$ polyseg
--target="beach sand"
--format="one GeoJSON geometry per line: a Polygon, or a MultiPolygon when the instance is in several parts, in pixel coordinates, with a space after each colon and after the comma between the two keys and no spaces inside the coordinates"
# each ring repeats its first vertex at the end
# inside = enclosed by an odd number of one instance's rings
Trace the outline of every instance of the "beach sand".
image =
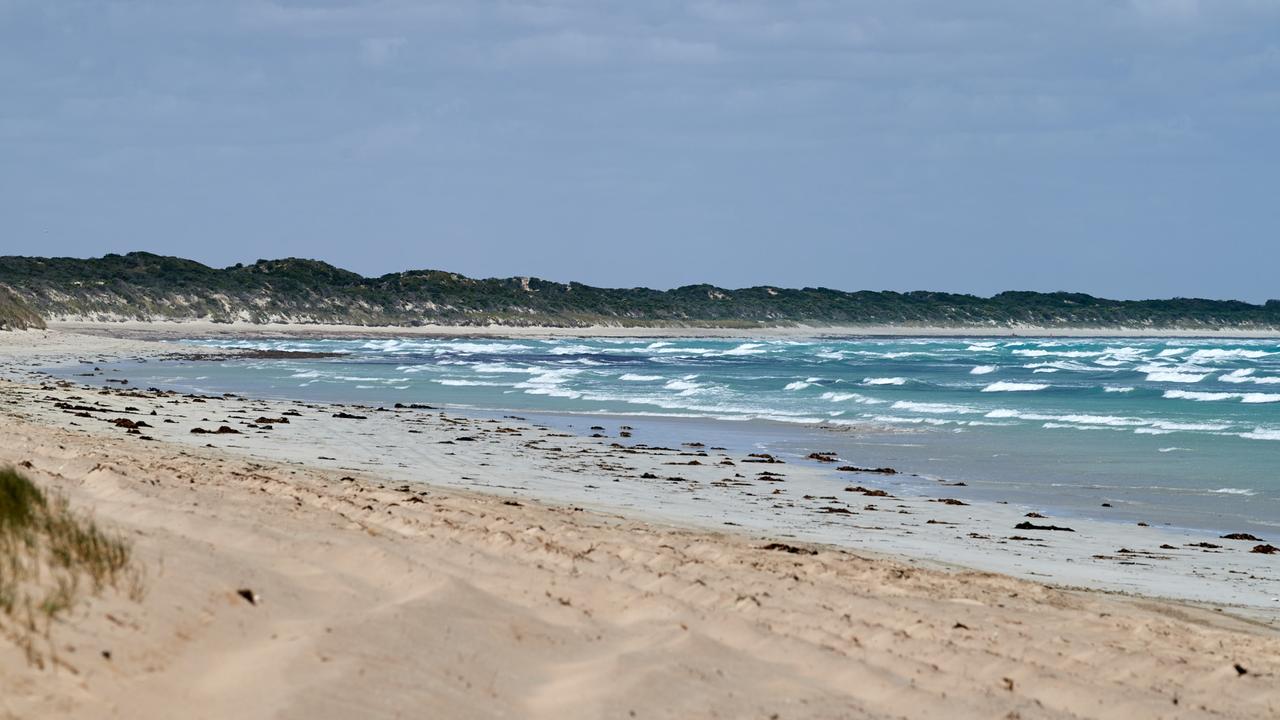
{"type": "MultiPolygon", "coordinates": [[[[936,498],[885,498],[832,490],[828,469],[755,463],[703,447],[649,448],[628,440],[571,436],[513,418],[488,420],[423,409],[337,407],[231,397],[198,398],[116,385],[101,389],[48,380],[35,371],[56,362],[155,356],[173,351],[156,343],[56,331],[0,333],[0,413],[6,430],[0,458],[130,537],[147,582],[140,602],[115,589],[86,599],[36,643],[49,660],[37,669],[17,647],[0,640],[0,713],[15,717],[347,718],[352,717],[740,718],[1273,717],[1280,715],[1280,640],[1271,598],[1280,561],[1226,540],[1218,551],[1189,550],[1173,530],[1074,523],[1075,534],[1029,531],[1033,541],[1010,541],[1020,508],[940,504],[936,498]],[[1071,584],[1132,589],[1147,596],[1066,588],[1071,584]],[[978,570],[986,562],[1024,577],[978,570]],[[133,434],[115,421],[145,422],[133,434]],[[237,433],[192,434],[225,426],[237,433]]],[[[875,487],[874,478],[851,473],[848,484],[875,487]]]]}

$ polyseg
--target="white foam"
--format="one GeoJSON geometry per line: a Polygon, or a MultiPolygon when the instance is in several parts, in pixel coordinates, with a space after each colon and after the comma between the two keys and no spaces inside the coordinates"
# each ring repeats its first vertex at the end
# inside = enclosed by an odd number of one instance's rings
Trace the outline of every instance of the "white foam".
{"type": "Polygon", "coordinates": [[[1133,347],[1126,346],[1122,347],[1109,347],[1104,350],[1104,357],[1120,361],[1135,362],[1144,358],[1147,351],[1143,349],[1133,347]]]}
{"type": "Polygon", "coordinates": [[[1073,358],[1099,357],[1105,353],[1098,351],[1056,351],[1037,349],[1028,350],[1024,349],[1012,350],[1012,354],[1028,357],[1040,357],[1053,356],[1073,358]]]}
{"type": "Polygon", "coordinates": [[[1201,381],[1208,377],[1209,373],[1190,373],[1171,371],[1156,371],[1147,373],[1146,380],[1150,382],[1189,383],[1196,383],[1201,381]]]}
{"type": "Polygon", "coordinates": [[[784,390],[789,391],[795,391],[804,389],[810,387],[812,383],[804,381],[794,381],[784,386],[784,390]]]}
{"type": "Polygon", "coordinates": [[[1255,490],[1244,488],[1223,487],[1210,492],[1221,494],[1226,494],[1248,496],[1253,496],[1257,494],[1255,490]]]}
{"type": "Polygon", "coordinates": [[[722,355],[729,356],[740,356],[760,354],[768,352],[764,344],[756,343],[743,343],[729,350],[723,352],[722,355]]]}
{"type": "Polygon", "coordinates": [[[885,401],[872,398],[855,393],[824,392],[819,398],[833,402],[843,402],[851,400],[860,404],[883,404],[885,401]]]}
{"type": "Polygon", "coordinates": [[[1247,383],[1253,381],[1252,375],[1256,371],[1252,368],[1248,369],[1239,369],[1225,374],[1218,377],[1218,381],[1229,383],[1247,383]]]}
{"type": "Polygon", "coordinates": [[[698,383],[690,382],[686,380],[672,380],[663,385],[664,389],[680,391],[680,394],[686,396],[694,394],[703,389],[703,385],[698,383]]]}
{"type": "Polygon", "coordinates": [[[1250,404],[1258,404],[1280,402],[1280,394],[1268,393],[1245,393],[1241,398],[1243,403],[1250,404]]]}
{"type": "Polygon", "coordinates": [[[484,373],[500,373],[531,374],[538,373],[543,371],[536,368],[526,368],[516,367],[500,363],[480,363],[471,367],[475,372],[484,373]]]}
{"type": "Polygon", "coordinates": [[[574,399],[582,398],[582,393],[577,391],[550,386],[551,387],[534,387],[525,390],[525,394],[536,395],[541,395],[574,399]]]}
{"type": "Polygon", "coordinates": [[[1209,432],[1226,430],[1230,428],[1230,425],[1215,423],[1181,423],[1169,421],[1153,421],[1153,426],[1162,430],[1175,431],[1192,431],[1209,432]]]}
{"type": "Polygon", "coordinates": [[[1015,419],[1088,425],[1098,425],[1116,427],[1131,427],[1148,425],[1152,422],[1141,418],[1117,416],[1109,416],[1086,414],[1052,415],[1025,412],[1009,409],[996,409],[986,413],[985,418],[990,419],[1015,419]]]}
{"type": "Polygon", "coordinates": [[[679,354],[706,355],[715,353],[713,349],[694,347],[668,347],[664,346],[646,350],[660,354],[679,354]]]}
{"type": "Polygon", "coordinates": [[[1004,381],[1000,381],[991,384],[983,388],[981,392],[1028,392],[1044,390],[1050,387],[1049,385],[1033,383],[1021,383],[1004,381]]]}
{"type": "Polygon", "coordinates": [[[1169,399],[1182,399],[1203,402],[1209,402],[1227,400],[1241,397],[1240,393],[1220,392],[1201,392],[1178,390],[1168,390],[1163,393],[1163,397],[1169,399]]]}
{"type": "Polygon", "coordinates": [[[1106,372],[1106,370],[1083,364],[1077,361],[1063,360],[1065,361],[1054,361],[1030,363],[1023,365],[1024,368],[1036,370],[1037,369],[1047,369],[1062,370],[1074,372],[1106,372]]]}
{"type": "Polygon", "coordinates": [[[913,417],[909,418],[896,416],[877,415],[872,418],[874,421],[891,424],[925,424],[939,426],[951,424],[957,421],[938,418],[922,417],[913,417]]]}
{"type": "Polygon", "coordinates": [[[1131,392],[1135,389],[1133,387],[1123,386],[1104,386],[1104,391],[1108,393],[1126,393],[1131,392]]]}
{"type": "Polygon", "coordinates": [[[998,370],[998,367],[993,365],[980,365],[970,369],[970,374],[975,375],[982,375],[994,373],[998,370]]]}
{"type": "Polygon", "coordinates": [[[509,387],[509,385],[499,383],[458,379],[452,379],[446,378],[433,381],[443,386],[479,386],[502,387],[509,387]]]}
{"type": "Polygon", "coordinates": [[[598,351],[594,348],[584,345],[571,345],[567,346],[559,346],[551,349],[549,354],[554,355],[587,354],[596,354],[598,351]]]}
{"type": "Polygon", "coordinates": [[[621,381],[634,382],[649,382],[663,380],[665,377],[658,375],[647,375],[627,373],[617,378],[621,381]]]}
{"type": "Polygon", "coordinates": [[[865,378],[862,384],[874,386],[881,385],[892,385],[897,386],[904,385],[907,381],[907,379],[902,377],[879,377],[877,378],[865,378]]]}
{"type": "Polygon", "coordinates": [[[452,342],[433,341],[428,343],[400,343],[396,341],[386,341],[387,346],[382,348],[385,353],[394,350],[404,351],[407,349],[415,351],[429,349],[436,353],[449,352],[472,354],[499,354],[510,353],[532,349],[532,346],[520,344],[498,343],[452,342]]]}
{"type": "Polygon", "coordinates": [[[1227,360],[1244,359],[1260,359],[1276,353],[1259,350],[1235,349],[1207,349],[1205,350],[1197,350],[1188,357],[1189,362],[1219,362],[1227,360]]]}
{"type": "Polygon", "coordinates": [[[1107,416],[1087,414],[1072,414],[1060,416],[1054,418],[1062,421],[1083,424],[1092,424],[1119,427],[1129,427],[1146,424],[1149,422],[1141,418],[1118,416],[1107,416]]]}
{"type": "Polygon", "coordinates": [[[1239,434],[1240,437],[1247,439],[1270,440],[1280,441],[1280,430],[1274,429],[1255,428],[1253,431],[1239,434]]]}
{"type": "Polygon", "coordinates": [[[1041,426],[1046,429],[1064,429],[1087,430],[1092,430],[1096,431],[1103,430],[1114,430],[1114,428],[1103,426],[1097,426],[1070,424],[1066,424],[1050,422],[1046,422],[1041,426]]]}
{"type": "Polygon", "coordinates": [[[1280,384],[1280,377],[1270,376],[1259,376],[1255,375],[1255,369],[1250,368],[1248,369],[1238,369],[1218,377],[1218,381],[1227,383],[1238,384],[1250,383],[1257,384],[1280,384]]]}
{"type": "Polygon", "coordinates": [[[967,406],[936,403],[905,401],[896,401],[890,408],[895,409],[923,413],[946,414],[964,414],[981,413],[981,410],[967,406]]]}
{"type": "Polygon", "coordinates": [[[1167,390],[1162,396],[1168,399],[1182,399],[1203,402],[1210,402],[1237,399],[1246,404],[1263,404],[1280,402],[1280,394],[1272,393],[1200,392],[1176,390],[1167,390]]]}
{"type": "Polygon", "coordinates": [[[573,398],[582,397],[580,392],[557,387],[582,371],[577,369],[563,368],[549,370],[535,370],[535,374],[527,380],[516,384],[511,387],[525,390],[525,394],[573,398]]]}
{"type": "Polygon", "coordinates": [[[1169,349],[1165,349],[1159,352],[1157,357],[1174,357],[1188,352],[1189,348],[1171,348],[1169,349]]]}
{"type": "Polygon", "coordinates": [[[933,353],[914,351],[893,351],[889,352],[869,351],[853,351],[852,354],[876,359],[899,359],[908,357],[919,356],[934,357],[933,353]]]}

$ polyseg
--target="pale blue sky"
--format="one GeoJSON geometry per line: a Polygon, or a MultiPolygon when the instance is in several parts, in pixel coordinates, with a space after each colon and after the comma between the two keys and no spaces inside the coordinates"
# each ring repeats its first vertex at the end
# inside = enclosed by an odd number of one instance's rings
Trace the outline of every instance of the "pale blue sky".
{"type": "Polygon", "coordinates": [[[1260,300],[1280,295],[1280,0],[922,0],[762,2],[208,0],[0,0],[0,253],[88,255],[144,249],[221,265],[287,255],[315,257],[367,274],[427,266],[482,276],[530,275],[603,285],[668,287],[695,282],[992,292],[1004,289],[1076,290],[1118,297],[1189,295],[1260,300]]]}

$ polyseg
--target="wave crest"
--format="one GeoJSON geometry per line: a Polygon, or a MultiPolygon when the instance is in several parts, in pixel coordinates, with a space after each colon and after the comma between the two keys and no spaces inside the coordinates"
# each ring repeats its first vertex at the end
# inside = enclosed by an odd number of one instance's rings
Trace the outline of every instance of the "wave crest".
{"type": "Polygon", "coordinates": [[[985,393],[1000,392],[1030,392],[1043,390],[1051,387],[1047,384],[1033,383],[1024,383],[1004,381],[999,381],[989,384],[980,391],[985,393]]]}

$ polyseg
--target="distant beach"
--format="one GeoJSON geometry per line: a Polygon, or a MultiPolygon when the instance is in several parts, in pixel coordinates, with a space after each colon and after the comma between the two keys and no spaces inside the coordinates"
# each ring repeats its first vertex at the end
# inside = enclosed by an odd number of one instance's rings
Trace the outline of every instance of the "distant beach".
{"type": "Polygon", "coordinates": [[[1269,339],[1280,338],[1280,331],[1262,330],[1191,328],[1074,328],[1031,326],[1008,327],[879,325],[867,326],[833,326],[729,327],[665,325],[653,326],[600,325],[580,327],[481,325],[366,326],[360,325],[186,321],[139,321],[85,322],[48,320],[49,327],[69,332],[143,338],[232,336],[239,337],[268,336],[342,336],[535,337],[710,337],[734,338],[757,337],[836,337],[859,336],[908,337],[1115,337],[1244,338],[1269,339]]]}

